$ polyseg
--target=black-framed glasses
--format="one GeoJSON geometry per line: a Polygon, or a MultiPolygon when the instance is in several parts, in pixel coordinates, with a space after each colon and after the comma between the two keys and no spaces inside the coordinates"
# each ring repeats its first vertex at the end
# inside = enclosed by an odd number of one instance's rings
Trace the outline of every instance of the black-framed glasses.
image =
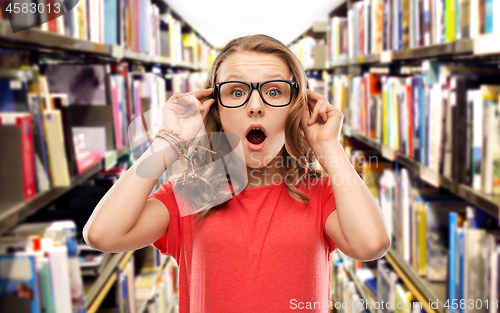
{"type": "Polygon", "coordinates": [[[258,90],[261,99],[268,105],[274,107],[281,107],[289,105],[292,100],[294,91],[298,86],[297,82],[289,80],[272,80],[262,82],[254,83],[238,81],[232,81],[220,82],[215,84],[215,91],[221,105],[228,108],[236,108],[245,105],[248,101],[254,89],[258,90]]]}

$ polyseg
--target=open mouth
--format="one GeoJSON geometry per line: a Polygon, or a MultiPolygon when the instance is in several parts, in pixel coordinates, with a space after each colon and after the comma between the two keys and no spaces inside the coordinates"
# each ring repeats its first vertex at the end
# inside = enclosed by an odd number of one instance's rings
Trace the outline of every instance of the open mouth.
{"type": "Polygon", "coordinates": [[[267,133],[264,127],[260,124],[252,124],[247,128],[246,139],[248,148],[253,151],[262,151],[264,148],[266,144],[267,133]]]}
{"type": "Polygon", "coordinates": [[[258,145],[262,143],[266,138],[266,136],[263,131],[257,128],[253,128],[247,135],[246,137],[249,142],[253,144],[258,145]]]}

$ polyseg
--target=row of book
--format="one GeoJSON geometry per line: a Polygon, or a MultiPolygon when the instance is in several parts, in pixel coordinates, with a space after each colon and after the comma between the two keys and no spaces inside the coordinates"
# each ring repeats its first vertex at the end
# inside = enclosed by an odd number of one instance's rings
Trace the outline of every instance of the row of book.
{"type": "Polygon", "coordinates": [[[161,55],[169,58],[172,63],[184,62],[204,68],[209,68],[217,55],[217,51],[214,49],[199,36],[194,31],[186,32],[182,30],[182,22],[176,19],[170,14],[166,14],[162,19],[168,25],[162,25],[160,34],[161,38],[161,55]]]}
{"type": "MultiPolygon", "coordinates": [[[[458,303],[474,299],[485,304],[479,309],[485,312],[489,309],[494,309],[495,301],[498,297],[498,249],[500,245],[498,219],[482,210],[469,205],[461,199],[450,196],[444,196],[425,189],[412,188],[412,178],[409,171],[402,170],[400,176],[387,170],[380,180],[382,197],[386,198],[381,206],[388,219],[392,218],[394,222],[391,228],[394,240],[393,248],[409,264],[416,269],[418,274],[425,277],[430,281],[447,282],[447,299],[457,299],[458,303]]],[[[461,305],[455,308],[453,303],[449,302],[444,304],[452,312],[464,312],[471,307],[461,305]]]]}
{"type": "Polygon", "coordinates": [[[59,221],[50,223],[30,223],[18,225],[8,236],[0,237],[0,271],[2,275],[0,282],[3,309],[8,307],[10,311],[23,312],[51,312],[56,313],[61,312],[75,312],[82,313],[86,312],[86,305],[83,293],[83,282],[80,269],[78,255],[78,247],[76,239],[76,225],[71,221],[59,221]]]}
{"type": "MultiPolygon", "coordinates": [[[[488,298],[492,308],[494,299],[498,299],[498,269],[499,225],[498,218],[470,205],[462,199],[452,195],[442,193],[438,189],[430,187],[418,179],[418,174],[404,168],[396,170],[391,167],[392,163],[379,161],[381,155],[377,155],[377,151],[360,148],[353,139],[344,138],[344,144],[351,161],[363,179],[378,199],[386,220],[391,240],[391,249],[401,257],[419,275],[432,282],[445,282],[447,286],[447,299],[457,299],[457,304],[463,299],[478,299],[484,303],[483,311],[485,312],[488,298]],[[369,174],[374,172],[378,175],[369,174]]],[[[464,305],[461,309],[450,302],[444,304],[452,313],[456,310],[464,313],[464,305]]]]}
{"type": "MultiPolygon", "coordinates": [[[[139,300],[147,301],[147,312],[152,313],[170,313],[167,309],[178,303],[179,279],[179,271],[176,263],[173,258],[169,258],[165,261],[157,265],[145,265],[137,276],[135,281],[136,299],[139,300]]],[[[160,254],[154,246],[150,245],[149,248],[156,250],[156,253],[160,255],[164,258],[165,256],[160,254]]],[[[129,311],[126,312],[135,312],[135,310],[129,311]]]]}
{"type": "Polygon", "coordinates": [[[331,102],[345,113],[345,125],[402,155],[409,157],[438,173],[458,183],[464,184],[487,194],[498,194],[500,190],[500,155],[499,102],[500,88],[497,81],[498,69],[493,67],[431,61],[424,64],[425,71],[421,74],[409,75],[395,75],[366,73],[362,76],[336,76],[332,79],[330,95],[334,94],[331,102]]]}
{"type": "Polygon", "coordinates": [[[205,82],[206,74],[184,72],[168,74],[166,78],[152,73],[145,73],[139,70],[130,70],[126,62],[109,65],[95,64],[68,64],[60,63],[47,65],[42,76],[38,67],[26,67],[14,70],[0,70],[0,140],[3,146],[0,161],[2,167],[8,168],[1,179],[2,185],[9,187],[1,190],[2,207],[8,207],[30,199],[36,195],[52,188],[69,186],[73,178],[80,174],[109,154],[122,149],[138,149],[139,155],[150,145],[146,138],[146,131],[153,137],[159,128],[160,119],[159,108],[173,92],[187,92],[197,88],[205,82]],[[142,115],[148,121],[146,127],[142,123],[142,115]]]}
{"type": "Polygon", "coordinates": [[[146,52],[156,55],[160,55],[160,17],[159,8],[148,0],[118,0],[94,1],[86,0],[62,2],[55,0],[45,0],[41,1],[28,1],[28,5],[36,4],[36,10],[31,9],[31,14],[21,14],[11,7],[6,1],[3,15],[12,12],[9,16],[12,28],[18,30],[36,27],[42,30],[80,39],[98,43],[120,45],[125,48],[137,51],[146,52]]]}
{"type": "MultiPolygon", "coordinates": [[[[141,52],[154,56],[164,56],[169,58],[172,63],[186,62],[201,67],[208,68],[215,57],[216,51],[193,31],[182,31],[182,22],[168,13],[161,15],[158,6],[149,0],[119,0],[93,1],[87,0],[60,2],[57,0],[32,0],[29,4],[37,5],[36,14],[10,14],[10,21],[13,29],[22,30],[34,27],[61,35],[102,44],[117,45],[125,49],[141,52]],[[60,9],[53,5],[61,5],[60,9]]],[[[7,19],[8,15],[3,6],[9,3],[0,5],[0,18],[7,19]]]]}
{"type": "Polygon", "coordinates": [[[399,313],[421,313],[425,312],[424,305],[420,303],[390,265],[385,259],[369,262],[361,262],[353,259],[336,250],[333,254],[332,281],[332,297],[334,301],[333,306],[337,312],[348,313],[381,312],[388,313],[392,312],[399,313]]]}
{"type": "Polygon", "coordinates": [[[322,43],[324,44],[324,40],[317,40],[314,38],[309,36],[305,36],[305,37],[289,45],[289,47],[291,50],[297,57],[301,62],[304,68],[313,68],[315,61],[313,51],[314,47],[322,43]]]}
{"type": "MultiPolygon", "coordinates": [[[[92,249],[84,244],[77,244],[75,223],[69,219],[64,221],[25,223],[19,225],[6,235],[0,238],[0,271],[2,275],[0,282],[0,293],[3,310],[8,308],[10,312],[85,313],[91,303],[86,303],[83,286],[85,281],[96,282],[99,276],[88,278],[82,274],[96,258],[88,258],[90,249],[102,259],[100,264],[106,268],[115,254],[105,253],[92,249]]],[[[165,307],[177,298],[178,286],[178,273],[175,261],[161,254],[154,246],[150,245],[135,252],[118,272],[113,304],[118,307],[119,312],[136,312],[138,300],[151,300],[159,307],[165,307]],[[140,263],[141,269],[135,266],[140,263]]]]}
{"type": "Polygon", "coordinates": [[[335,61],[345,58],[354,58],[374,54],[378,54],[384,51],[399,50],[431,45],[468,38],[474,38],[482,34],[496,33],[500,31],[500,23],[496,22],[500,13],[492,0],[363,0],[354,3],[345,16],[336,16],[330,19],[329,42],[330,60],[335,61]]]}
{"type": "MultiPolygon", "coordinates": [[[[354,279],[350,274],[355,272],[352,269],[353,260],[338,250],[335,250],[332,255],[332,262],[331,299],[334,301],[330,307],[330,312],[355,313],[369,312],[360,302],[363,298],[362,293],[355,284],[354,279]],[[341,305],[345,302],[344,309],[341,305]],[[354,306],[349,305],[354,302],[354,306]]],[[[363,280],[359,279],[359,281],[363,281],[363,287],[372,295],[376,295],[377,281],[372,270],[367,267],[367,265],[372,263],[357,264],[362,262],[356,261],[356,268],[357,270],[359,265],[359,273],[366,271],[367,278],[363,280]]]]}

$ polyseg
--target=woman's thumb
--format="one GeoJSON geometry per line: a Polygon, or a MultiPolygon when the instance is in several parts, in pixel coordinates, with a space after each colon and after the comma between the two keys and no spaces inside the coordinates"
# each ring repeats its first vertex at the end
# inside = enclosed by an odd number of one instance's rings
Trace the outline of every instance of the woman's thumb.
{"type": "Polygon", "coordinates": [[[201,112],[203,120],[204,120],[210,109],[210,108],[215,101],[216,100],[212,98],[207,100],[202,104],[202,108],[201,112]]]}

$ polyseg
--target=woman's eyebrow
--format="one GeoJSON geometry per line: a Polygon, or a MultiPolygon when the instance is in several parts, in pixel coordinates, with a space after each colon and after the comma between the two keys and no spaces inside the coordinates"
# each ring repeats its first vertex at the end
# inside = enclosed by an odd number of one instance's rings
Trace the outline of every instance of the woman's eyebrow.
{"type": "MultiPolygon", "coordinates": [[[[264,75],[265,79],[264,80],[280,79],[285,80],[286,80],[283,75],[279,74],[270,74],[268,75],[264,75]]],[[[230,74],[226,79],[226,81],[228,81],[232,79],[238,80],[245,81],[244,77],[240,75],[234,74],[230,74]]]]}

